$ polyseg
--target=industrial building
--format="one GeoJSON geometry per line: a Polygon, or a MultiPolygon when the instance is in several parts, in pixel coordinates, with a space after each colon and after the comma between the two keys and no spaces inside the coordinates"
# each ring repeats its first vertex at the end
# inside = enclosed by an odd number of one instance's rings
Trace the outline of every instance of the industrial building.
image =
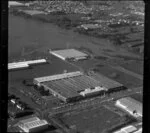
{"type": "Polygon", "coordinates": [[[121,90],[127,89],[124,85],[107,77],[101,74],[92,73],[94,74],[90,75],[95,79],[97,79],[100,83],[101,85],[106,87],[108,90],[108,92],[111,92],[109,93],[121,90]]]}
{"type": "Polygon", "coordinates": [[[142,133],[142,128],[139,128],[139,129],[136,127],[132,125],[127,125],[129,126],[124,127],[117,131],[113,132],[114,133],[142,133]]]}
{"type": "MultiPolygon", "coordinates": [[[[87,96],[99,94],[103,95],[108,92],[110,88],[102,84],[102,82],[95,79],[87,75],[86,75],[79,71],[75,71],[77,72],[73,72],[60,74],[49,76],[37,78],[34,79],[34,84],[35,84],[39,86],[43,86],[46,90],[50,90],[48,91],[55,96],[56,96],[65,102],[67,102],[79,99],[87,96]]],[[[114,86],[117,87],[122,87],[122,84],[119,84],[119,86],[114,86]]],[[[116,89],[115,87],[114,89],[116,89]]],[[[108,81],[109,83],[109,80],[108,81]]],[[[112,90],[112,87],[111,88],[112,90]]]]}
{"type": "Polygon", "coordinates": [[[15,6],[24,6],[24,4],[19,2],[13,1],[9,1],[8,3],[8,7],[15,6]]]}
{"type": "Polygon", "coordinates": [[[38,60],[33,60],[20,62],[8,63],[8,70],[12,70],[17,69],[27,68],[31,65],[39,64],[48,62],[44,59],[40,59],[38,60]]]}
{"type": "Polygon", "coordinates": [[[45,120],[41,120],[37,117],[33,117],[23,120],[20,121],[14,126],[19,127],[21,133],[22,132],[28,133],[33,132],[39,132],[43,130],[48,128],[48,122],[45,120]]]}
{"type": "Polygon", "coordinates": [[[74,60],[80,60],[87,59],[88,55],[75,49],[64,49],[62,50],[58,50],[50,51],[51,54],[63,60],[71,59],[74,60]]]}
{"type": "Polygon", "coordinates": [[[116,106],[117,106],[130,113],[132,116],[137,117],[142,117],[142,103],[130,97],[124,97],[126,98],[122,98],[116,101],[116,106]]]}
{"type": "Polygon", "coordinates": [[[97,29],[103,27],[99,24],[82,24],[80,27],[86,30],[92,30],[97,29]]]}

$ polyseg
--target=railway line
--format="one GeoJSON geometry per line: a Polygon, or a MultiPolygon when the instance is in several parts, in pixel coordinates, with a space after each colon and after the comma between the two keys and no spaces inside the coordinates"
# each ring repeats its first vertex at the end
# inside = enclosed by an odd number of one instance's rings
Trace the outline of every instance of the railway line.
{"type": "MultiPolygon", "coordinates": [[[[50,115],[48,116],[54,116],[54,115],[63,113],[76,110],[81,109],[81,110],[89,107],[102,105],[104,103],[111,102],[109,101],[114,101],[120,98],[124,97],[129,96],[138,92],[139,91],[135,91],[134,88],[130,88],[134,90],[133,91],[119,92],[113,93],[109,95],[98,97],[96,97],[84,100],[78,102],[65,104],[57,107],[51,108],[53,109],[48,109],[43,111],[42,114],[47,113],[50,115]]],[[[140,90],[143,87],[139,87],[140,90]]]]}

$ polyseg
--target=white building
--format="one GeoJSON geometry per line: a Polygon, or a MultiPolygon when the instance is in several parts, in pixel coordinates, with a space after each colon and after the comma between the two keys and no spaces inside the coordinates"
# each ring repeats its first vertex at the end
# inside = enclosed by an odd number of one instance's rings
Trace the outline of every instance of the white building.
{"type": "Polygon", "coordinates": [[[137,130],[137,128],[131,125],[128,126],[123,128],[120,130],[126,133],[131,133],[137,130]]]}
{"type": "Polygon", "coordinates": [[[78,60],[85,59],[89,56],[88,55],[84,53],[74,49],[65,49],[61,50],[58,50],[50,51],[51,54],[63,60],[70,59],[78,60]]]}
{"type": "Polygon", "coordinates": [[[132,98],[128,97],[124,98],[122,98],[118,100],[117,99],[116,106],[117,106],[123,109],[131,114],[132,116],[137,117],[142,117],[142,103],[137,101],[132,98]]]}
{"type": "Polygon", "coordinates": [[[48,128],[48,122],[45,120],[41,120],[37,117],[33,117],[31,118],[27,118],[29,119],[22,120],[19,122],[18,122],[16,126],[18,126],[21,130],[21,131],[26,133],[33,132],[38,132],[47,128],[48,128]]]}
{"type": "Polygon", "coordinates": [[[113,132],[114,133],[142,133],[138,131],[143,131],[140,129],[138,130],[136,127],[132,125],[127,125],[129,126],[124,127],[117,131],[113,132]]]}
{"type": "Polygon", "coordinates": [[[24,61],[20,62],[8,63],[8,70],[19,69],[24,68],[28,68],[30,64],[31,65],[44,63],[48,62],[44,59],[38,59],[40,60],[36,60],[24,61]]]}

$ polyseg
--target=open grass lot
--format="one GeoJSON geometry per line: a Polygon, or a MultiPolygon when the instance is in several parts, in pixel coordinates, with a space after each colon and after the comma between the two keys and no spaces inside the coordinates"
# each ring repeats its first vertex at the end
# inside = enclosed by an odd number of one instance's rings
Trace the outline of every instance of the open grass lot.
{"type": "Polygon", "coordinates": [[[104,130],[109,128],[114,125],[119,123],[120,121],[120,116],[110,111],[103,107],[99,107],[101,108],[86,110],[82,112],[77,113],[70,116],[71,115],[67,116],[63,116],[62,119],[64,122],[70,126],[72,125],[76,125],[78,131],[84,133],[84,132],[87,133],[102,133],[103,131],[104,130]]]}
{"type": "Polygon", "coordinates": [[[120,66],[124,67],[124,68],[134,72],[142,75],[143,73],[143,61],[130,61],[132,62],[125,63],[122,65],[120,66]]]}
{"type": "Polygon", "coordinates": [[[90,68],[94,67],[94,64],[98,61],[92,59],[86,60],[75,62],[72,63],[80,67],[85,70],[85,71],[90,69],[90,68]]]}
{"type": "Polygon", "coordinates": [[[134,77],[129,75],[117,70],[112,68],[108,66],[100,66],[97,71],[98,71],[98,73],[105,75],[105,76],[110,78],[120,83],[129,88],[141,86],[143,84],[142,81],[143,80],[140,80],[134,77]]]}
{"type": "Polygon", "coordinates": [[[143,95],[141,94],[134,94],[132,95],[131,96],[131,97],[140,102],[143,102],[143,95]]]}

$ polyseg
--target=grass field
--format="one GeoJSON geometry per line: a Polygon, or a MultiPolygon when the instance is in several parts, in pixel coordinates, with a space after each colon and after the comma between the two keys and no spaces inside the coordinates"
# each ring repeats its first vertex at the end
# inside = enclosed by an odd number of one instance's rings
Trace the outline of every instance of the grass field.
{"type": "Polygon", "coordinates": [[[124,68],[134,72],[142,75],[143,73],[143,61],[131,61],[133,62],[126,63],[120,66],[124,67],[124,68]]]}
{"type": "Polygon", "coordinates": [[[143,95],[139,94],[134,94],[132,95],[131,96],[131,97],[140,102],[143,102],[143,95]]]}
{"type": "Polygon", "coordinates": [[[114,125],[119,123],[120,121],[120,116],[110,111],[103,107],[99,107],[101,108],[87,110],[82,112],[77,113],[73,115],[65,116],[61,118],[64,122],[65,123],[70,126],[71,126],[75,125],[77,129],[77,131],[84,133],[102,133],[103,131],[104,130],[114,125]]]}
{"type": "Polygon", "coordinates": [[[129,75],[117,70],[107,66],[102,66],[97,68],[98,73],[105,75],[105,76],[110,78],[120,83],[129,88],[133,87],[137,87],[142,85],[142,83],[143,85],[142,80],[140,80],[134,77],[129,75]],[[116,75],[117,76],[112,76],[112,75],[116,75]]]}

